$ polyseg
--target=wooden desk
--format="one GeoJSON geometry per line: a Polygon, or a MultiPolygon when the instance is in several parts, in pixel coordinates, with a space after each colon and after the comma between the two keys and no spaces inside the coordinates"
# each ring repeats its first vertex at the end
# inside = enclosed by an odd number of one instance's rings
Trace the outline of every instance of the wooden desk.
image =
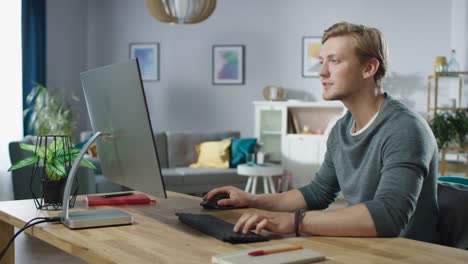
{"type": "MultiPolygon", "coordinates": [[[[200,198],[193,197],[176,193],[168,192],[168,200],[159,199],[157,205],[119,206],[118,208],[133,214],[135,222],[133,225],[125,226],[78,230],[70,230],[61,224],[44,224],[28,229],[28,233],[60,249],[91,263],[210,263],[212,255],[231,251],[283,242],[290,243],[299,243],[309,248],[320,252],[331,258],[326,263],[467,263],[468,257],[468,251],[400,238],[346,238],[318,237],[298,238],[292,237],[260,243],[235,245],[225,243],[203,234],[179,222],[174,212],[208,212],[199,206],[200,198]]],[[[13,233],[14,226],[21,227],[30,219],[40,216],[54,216],[58,213],[36,210],[32,200],[10,201],[0,202],[0,246],[3,247],[13,233]]],[[[234,223],[243,211],[252,209],[235,210],[210,212],[234,223]]],[[[14,263],[14,250],[10,247],[10,255],[1,263],[14,263]]],[[[83,207],[83,202],[77,201],[78,207],[83,207]]]]}

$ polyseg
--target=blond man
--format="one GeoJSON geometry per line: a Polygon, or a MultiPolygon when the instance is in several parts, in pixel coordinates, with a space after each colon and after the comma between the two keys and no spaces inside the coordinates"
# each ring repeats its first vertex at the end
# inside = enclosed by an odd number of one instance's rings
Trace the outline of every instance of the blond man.
{"type": "Polygon", "coordinates": [[[382,33],[377,29],[345,22],[341,22],[330,27],[323,33],[320,55],[321,68],[320,75],[324,100],[339,100],[350,110],[337,123],[328,137],[325,159],[316,175],[308,185],[284,193],[253,195],[232,187],[223,187],[212,190],[204,198],[210,198],[218,192],[228,192],[231,198],[218,201],[219,205],[247,206],[266,210],[242,214],[233,230],[245,232],[252,230],[258,233],[264,230],[280,233],[306,233],[312,235],[336,236],[377,237],[390,237],[399,236],[431,242],[437,242],[436,226],[438,217],[438,208],[436,198],[436,180],[438,161],[438,152],[435,139],[425,120],[383,91],[382,82],[387,70],[387,47],[382,33]],[[350,206],[342,209],[325,210],[335,199],[340,190],[350,206]]]}

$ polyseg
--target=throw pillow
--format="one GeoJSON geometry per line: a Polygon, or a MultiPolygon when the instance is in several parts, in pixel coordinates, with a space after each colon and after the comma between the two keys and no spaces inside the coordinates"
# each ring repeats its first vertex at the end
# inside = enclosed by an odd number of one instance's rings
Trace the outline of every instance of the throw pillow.
{"type": "Polygon", "coordinates": [[[257,139],[255,138],[242,138],[238,139],[233,139],[231,145],[231,157],[230,164],[231,168],[236,168],[239,164],[247,162],[246,161],[246,157],[248,153],[253,153],[255,148],[257,139]]]}
{"type": "Polygon", "coordinates": [[[196,163],[191,164],[190,166],[195,168],[200,167],[225,168],[229,168],[229,148],[231,144],[231,138],[220,141],[212,141],[204,142],[196,146],[196,150],[198,155],[198,159],[196,163]]]}

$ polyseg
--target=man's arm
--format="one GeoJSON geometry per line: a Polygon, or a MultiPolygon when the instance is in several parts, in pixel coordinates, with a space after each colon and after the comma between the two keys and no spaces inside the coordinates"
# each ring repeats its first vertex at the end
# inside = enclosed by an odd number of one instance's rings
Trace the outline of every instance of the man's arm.
{"type": "Polygon", "coordinates": [[[268,194],[254,195],[250,203],[250,207],[256,208],[269,211],[284,212],[291,212],[297,209],[304,208],[306,207],[306,203],[303,196],[301,192],[295,189],[287,192],[276,194],[268,194]]]}
{"type": "Polygon", "coordinates": [[[281,212],[284,211],[291,212],[297,209],[306,207],[306,203],[302,194],[297,190],[292,190],[287,192],[274,194],[258,194],[256,195],[245,192],[232,186],[227,186],[225,187],[215,188],[208,193],[202,198],[209,199],[218,193],[228,193],[230,197],[229,199],[223,199],[218,201],[218,205],[222,206],[226,206],[230,205],[238,207],[251,207],[265,210],[281,212]]]}
{"type": "MultiPolygon", "coordinates": [[[[348,236],[371,237],[377,237],[377,232],[373,220],[367,208],[364,204],[358,204],[347,208],[323,211],[307,211],[303,219],[301,233],[305,233],[313,235],[334,236],[348,236]]],[[[234,228],[236,232],[241,231],[246,234],[249,230],[255,230],[256,233],[260,233],[263,230],[279,233],[294,233],[294,213],[258,211],[253,213],[244,213],[237,222],[234,228]]],[[[298,191],[297,193],[302,196],[298,191]]]]}
{"type": "Polygon", "coordinates": [[[340,209],[323,211],[307,211],[304,217],[301,232],[314,235],[333,236],[348,236],[371,237],[376,237],[377,235],[376,229],[372,218],[366,206],[362,204],[358,204],[350,207],[340,209]]]}

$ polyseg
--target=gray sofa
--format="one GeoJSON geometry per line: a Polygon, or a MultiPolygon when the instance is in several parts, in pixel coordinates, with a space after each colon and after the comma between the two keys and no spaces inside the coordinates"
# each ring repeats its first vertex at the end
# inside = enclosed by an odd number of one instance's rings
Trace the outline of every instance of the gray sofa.
{"type": "MultiPolygon", "coordinates": [[[[167,190],[201,196],[213,188],[226,185],[231,185],[243,188],[247,182],[247,177],[237,175],[236,169],[200,168],[190,168],[189,165],[195,162],[197,158],[195,146],[201,142],[222,140],[228,137],[239,137],[241,133],[233,131],[227,131],[218,133],[170,132],[161,132],[154,135],[157,148],[158,157],[166,189],[167,190]]],[[[128,188],[110,182],[102,173],[97,159],[91,159],[98,169],[94,171],[84,168],[80,168],[77,173],[77,177],[79,186],[78,193],[83,194],[110,192],[128,190],[128,188]]],[[[36,181],[30,184],[30,180],[32,171],[32,166],[12,171],[12,178],[14,194],[14,199],[28,199],[33,198],[29,187],[31,186],[36,194],[40,192],[40,182],[36,181]]],[[[9,147],[10,155],[10,159],[12,163],[31,155],[31,153],[20,149],[19,144],[24,143],[34,144],[31,138],[26,138],[20,141],[10,142],[9,147]]]]}
{"type": "Polygon", "coordinates": [[[189,165],[197,161],[197,154],[195,150],[195,146],[206,141],[215,141],[224,139],[228,137],[239,138],[241,133],[233,131],[227,131],[225,132],[210,132],[206,133],[186,132],[162,132],[155,135],[156,145],[162,173],[165,184],[167,190],[196,195],[200,196],[213,188],[228,185],[232,185],[243,189],[247,181],[247,177],[237,175],[236,168],[223,169],[215,168],[190,168],[189,165]]]}

